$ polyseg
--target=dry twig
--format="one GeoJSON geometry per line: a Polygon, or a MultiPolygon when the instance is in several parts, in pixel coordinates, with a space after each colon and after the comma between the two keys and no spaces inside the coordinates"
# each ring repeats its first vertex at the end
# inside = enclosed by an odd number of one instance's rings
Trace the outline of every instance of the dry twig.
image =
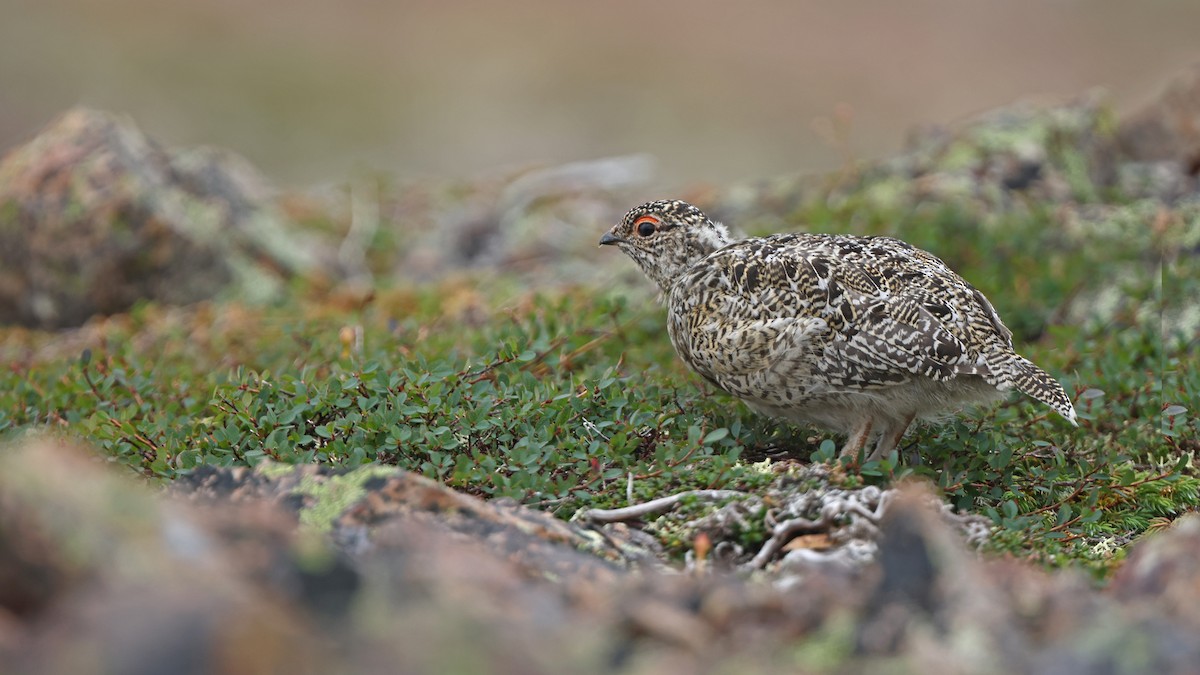
{"type": "Polygon", "coordinates": [[[637,519],[647,515],[668,511],[674,508],[685,499],[694,498],[712,501],[742,497],[749,497],[747,493],[734,490],[690,490],[636,505],[615,509],[590,509],[581,513],[581,518],[592,522],[605,523],[618,522],[637,519]]]}

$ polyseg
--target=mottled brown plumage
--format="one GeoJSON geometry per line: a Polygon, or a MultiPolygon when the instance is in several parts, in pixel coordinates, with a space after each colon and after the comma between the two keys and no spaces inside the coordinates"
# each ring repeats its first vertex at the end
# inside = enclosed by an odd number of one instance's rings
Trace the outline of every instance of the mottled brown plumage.
{"type": "Polygon", "coordinates": [[[677,353],[696,373],[764,414],[822,426],[849,435],[841,454],[855,455],[874,439],[873,459],[893,450],[914,419],[940,419],[966,405],[994,400],[1015,388],[1048,405],[1075,425],[1076,414],[1059,382],[1013,350],[1011,335],[986,297],[931,254],[894,238],[812,234],[781,234],[732,242],[726,227],[712,222],[698,208],[681,201],[656,201],[634,208],[599,243],[619,246],[662,289],[668,309],[668,333],[677,353]]]}

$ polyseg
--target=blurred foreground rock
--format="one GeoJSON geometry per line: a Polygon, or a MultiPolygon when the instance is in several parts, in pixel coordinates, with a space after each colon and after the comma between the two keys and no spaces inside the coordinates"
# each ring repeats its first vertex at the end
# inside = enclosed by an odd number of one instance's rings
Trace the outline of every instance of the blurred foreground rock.
{"type": "Polygon", "coordinates": [[[243,297],[266,299],[277,293],[290,275],[317,267],[318,250],[284,222],[261,178],[244,160],[230,153],[208,149],[168,152],[146,136],[127,118],[78,107],[59,117],[27,144],[11,151],[0,160],[0,322],[47,328],[79,325],[95,314],[121,313],[143,298],[177,305],[211,297],[225,288],[243,297]]]}
{"type": "Polygon", "coordinates": [[[1071,572],[1049,573],[1012,559],[987,561],[972,553],[923,491],[910,488],[893,496],[878,520],[877,553],[860,566],[811,567],[799,576],[779,566],[741,577],[694,564],[677,571],[635,528],[568,523],[516,505],[481,501],[399,470],[370,466],[350,473],[275,466],[258,469],[202,469],[160,493],[110,469],[87,450],[36,439],[22,447],[5,447],[0,460],[0,663],[12,673],[209,673],[434,672],[531,673],[860,672],[865,669],[920,673],[1029,672],[1095,673],[1192,672],[1200,654],[1200,591],[1193,562],[1200,553],[1200,518],[1193,516],[1136,547],[1107,593],[1071,572]]]}

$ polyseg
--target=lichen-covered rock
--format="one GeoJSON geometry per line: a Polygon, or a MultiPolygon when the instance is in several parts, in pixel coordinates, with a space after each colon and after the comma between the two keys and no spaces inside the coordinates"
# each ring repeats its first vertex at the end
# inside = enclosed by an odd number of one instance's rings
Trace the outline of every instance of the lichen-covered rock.
{"type": "Polygon", "coordinates": [[[910,177],[918,199],[958,197],[981,199],[997,203],[1018,194],[1046,203],[1093,199],[1097,187],[1111,182],[1109,155],[1115,117],[1103,97],[1090,94],[1068,105],[1046,108],[1025,104],[1017,104],[982,115],[958,130],[937,129],[912,135],[909,150],[896,159],[882,163],[880,170],[910,177]]]}
{"type": "Polygon", "coordinates": [[[145,135],[127,118],[78,107],[59,117],[28,143],[9,152],[0,162],[0,322],[47,328],[79,325],[94,315],[121,312],[143,298],[169,303],[186,303],[207,298],[226,288],[248,297],[266,298],[277,292],[288,275],[314,267],[319,259],[315,246],[292,232],[272,204],[262,180],[241,158],[215,150],[167,151],[145,135]]]}
{"type": "Polygon", "coordinates": [[[377,553],[394,540],[388,526],[399,521],[420,522],[445,534],[471,539],[489,539],[492,550],[503,551],[522,566],[547,571],[554,567],[560,575],[611,576],[611,570],[644,563],[655,566],[657,552],[646,538],[628,532],[628,528],[610,527],[601,532],[598,528],[567,523],[555,517],[502,500],[484,501],[454,491],[430,479],[386,465],[368,465],[352,471],[337,471],[315,465],[296,467],[266,463],[254,469],[241,468],[221,469],[203,466],[177,480],[170,488],[171,493],[199,503],[274,503],[295,514],[298,523],[326,536],[350,556],[359,558],[377,553]]]}
{"type": "Polygon", "coordinates": [[[727,190],[701,201],[713,215],[738,222],[764,221],[764,229],[779,229],[778,220],[817,203],[836,209],[848,205],[870,211],[901,212],[930,205],[950,205],[981,219],[997,213],[1030,213],[1052,207],[1067,214],[1082,205],[1150,200],[1168,207],[1200,197],[1200,70],[1199,66],[1180,77],[1154,104],[1125,119],[1119,118],[1107,96],[1097,91],[1054,106],[1021,102],[994,110],[953,126],[930,126],[913,131],[904,152],[882,161],[859,164],[825,176],[784,176],[727,190]]]}

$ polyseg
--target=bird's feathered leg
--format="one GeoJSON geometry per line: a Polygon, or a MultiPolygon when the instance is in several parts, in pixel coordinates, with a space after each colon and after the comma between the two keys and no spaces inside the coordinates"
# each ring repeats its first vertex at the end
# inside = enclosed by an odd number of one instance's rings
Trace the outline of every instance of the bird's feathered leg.
{"type": "Polygon", "coordinates": [[[903,419],[887,426],[882,429],[875,447],[866,461],[880,460],[898,446],[900,441],[913,421],[915,415],[909,415],[903,419]]]}
{"type": "Polygon", "coordinates": [[[863,449],[871,436],[874,420],[870,417],[864,417],[862,421],[850,434],[840,453],[840,458],[856,458],[863,449]]]}

